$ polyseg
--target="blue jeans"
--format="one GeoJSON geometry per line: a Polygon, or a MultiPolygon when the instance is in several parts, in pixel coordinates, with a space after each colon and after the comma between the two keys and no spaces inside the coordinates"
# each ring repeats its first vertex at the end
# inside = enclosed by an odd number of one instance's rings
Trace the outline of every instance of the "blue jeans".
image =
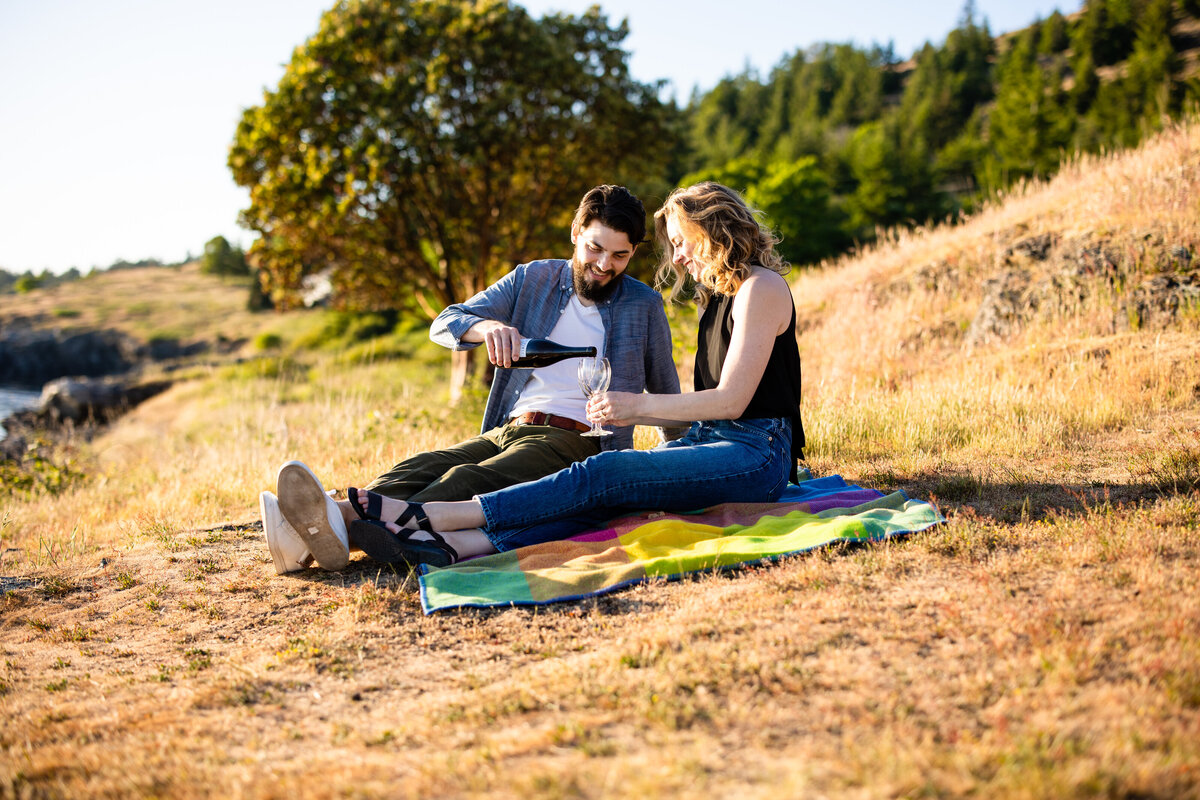
{"type": "Polygon", "coordinates": [[[613,518],[638,510],[690,511],[726,502],[773,502],[786,487],[791,469],[791,422],[787,418],[695,422],[684,437],[649,450],[604,451],[542,479],[478,496],[486,522],[484,533],[498,551],[565,538],[600,527],[613,518]]]}

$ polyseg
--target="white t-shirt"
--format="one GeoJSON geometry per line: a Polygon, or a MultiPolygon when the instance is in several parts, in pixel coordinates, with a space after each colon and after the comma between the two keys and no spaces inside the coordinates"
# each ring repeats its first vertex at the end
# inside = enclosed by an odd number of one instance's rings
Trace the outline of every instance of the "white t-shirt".
{"type": "MultiPolygon", "coordinates": [[[[534,369],[511,413],[513,417],[529,412],[540,412],[562,416],[586,423],[586,400],[578,384],[577,375],[579,359],[571,357],[545,367],[534,369]]],[[[586,306],[581,303],[577,295],[573,295],[547,339],[566,345],[596,347],[598,355],[604,355],[604,328],[599,309],[594,305],[586,306]]]]}

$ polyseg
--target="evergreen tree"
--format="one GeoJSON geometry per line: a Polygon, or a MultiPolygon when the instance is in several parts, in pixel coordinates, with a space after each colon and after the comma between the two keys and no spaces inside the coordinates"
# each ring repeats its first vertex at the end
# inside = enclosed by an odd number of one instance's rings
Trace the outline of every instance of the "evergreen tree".
{"type": "Polygon", "coordinates": [[[1105,66],[1117,63],[1127,57],[1132,47],[1134,39],[1133,25],[1134,15],[1133,0],[1087,0],[1082,11],[1081,19],[1072,36],[1072,47],[1077,53],[1087,51],[1096,66],[1105,66]]]}
{"type": "Polygon", "coordinates": [[[1062,87],[1062,73],[1056,68],[1043,68],[1037,57],[1034,32],[1030,30],[1018,37],[997,67],[998,77],[996,103],[990,114],[988,131],[989,155],[980,168],[979,183],[992,192],[1022,177],[1046,176],[1054,172],[1072,135],[1071,117],[1067,112],[1068,98],[1062,87]]]}
{"type": "Polygon", "coordinates": [[[848,212],[847,227],[849,235],[860,241],[873,239],[876,227],[885,227],[910,220],[908,196],[904,183],[904,162],[894,126],[881,122],[872,122],[859,127],[854,133],[848,151],[855,187],[845,203],[848,212]]]}
{"type": "Polygon", "coordinates": [[[981,106],[968,122],[958,136],[938,151],[934,164],[934,179],[940,191],[946,194],[949,212],[951,206],[956,206],[958,210],[972,206],[974,196],[980,188],[976,173],[987,158],[988,148],[983,131],[986,116],[981,106]]]}
{"type": "Polygon", "coordinates": [[[1072,63],[1073,83],[1070,92],[1072,110],[1078,115],[1084,114],[1096,99],[1096,95],[1099,89],[1100,81],[1090,51],[1085,50],[1076,54],[1072,63]]]}
{"type": "Polygon", "coordinates": [[[926,44],[915,57],[915,68],[904,89],[898,114],[904,118],[909,141],[921,138],[930,151],[935,152],[955,138],[979,106],[989,101],[993,93],[990,70],[994,46],[986,25],[977,25],[974,19],[973,5],[968,2],[961,25],[950,33],[942,47],[926,44]]]}
{"type": "Polygon", "coordinates": [[[1164,116],[1179,109],[1174,77],[1177,67],[1175,50],[1171,38],[1171,32],[1174,22],[1172,0],[1147,0],[1136,24],[1136,37],[1129,60],[1126,82],[1132,115],[1150,130],[1161,129],[1164,116]]]}
{"type": "Polygon", "coordinates": [[[1041,24],[1037,52],[1041,55],[1050,55],[1059,54],[1067,50],[1070,45],[1068,28],[1066,18],[1056,9],[1051,16],[1041,24]]]}
{"type": "Polygon", "coordinates": [[[1021,178],[1051,176],[1067,152],[1133,145],[1168,117],[1178,115],[1191,98],[1200,103],[1200,78],[1182,82],[1177,74],[1179,42],[1171,40],[1173,12],[1200,16],[1198,0],[1086,0],[1078,16],[1057,12],[1019,32],[994,41],[984,22],[977,22],[973,0],[967,0],[958,26],[939,44],[927,43],[901,68],[890,47],[864,50],[848,45],[817,45],[782,59],[764,83],[747,74],[725,82],[710,96],[695,96],[689,110],[696,145],[689,163],[695,168],[722,172],[753,197],[784,164],[807,162],[821,174],[829,191],[824,227],[833,218],[847,236],[869,240],[876,227],[937,219],[1021,178]]]}
{"type": "Polygon", "coordinates": [[[690,120],[689,142],[692,155],[690,163],[692,169],[726,163],[753,151],[757,143],[764,97],[766,90],[748,70],[737,76],[724,78],[711,90],[693,103],[689,111],[690,120]]]}

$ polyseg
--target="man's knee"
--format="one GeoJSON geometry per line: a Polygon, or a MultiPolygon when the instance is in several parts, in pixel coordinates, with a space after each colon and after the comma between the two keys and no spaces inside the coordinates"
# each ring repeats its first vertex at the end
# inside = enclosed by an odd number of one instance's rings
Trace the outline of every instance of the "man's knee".
{"type": "Polygon", "coordinates": [[[409,499],[418,502],[469,500],[477,494],[489,492],[504,487],[503,483],[497,483],[497,476],[474,464],[462,464],[451,468],[438,478],[419,491],[413,493],[409,499]]]}

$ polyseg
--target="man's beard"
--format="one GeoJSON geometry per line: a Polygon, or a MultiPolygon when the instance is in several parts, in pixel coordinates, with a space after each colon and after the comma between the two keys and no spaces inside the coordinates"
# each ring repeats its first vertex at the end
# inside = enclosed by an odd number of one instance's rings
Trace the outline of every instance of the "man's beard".
{"type": "Polygon", "coordinates": [[[606,301],[617,288],[624,273],[614,273],[605,284],[588,281],[585,277],[586,266],[582,264],[576,259],[572,257],[573,282],[576,293],[582,298],[594,303],[606,301]]]}

